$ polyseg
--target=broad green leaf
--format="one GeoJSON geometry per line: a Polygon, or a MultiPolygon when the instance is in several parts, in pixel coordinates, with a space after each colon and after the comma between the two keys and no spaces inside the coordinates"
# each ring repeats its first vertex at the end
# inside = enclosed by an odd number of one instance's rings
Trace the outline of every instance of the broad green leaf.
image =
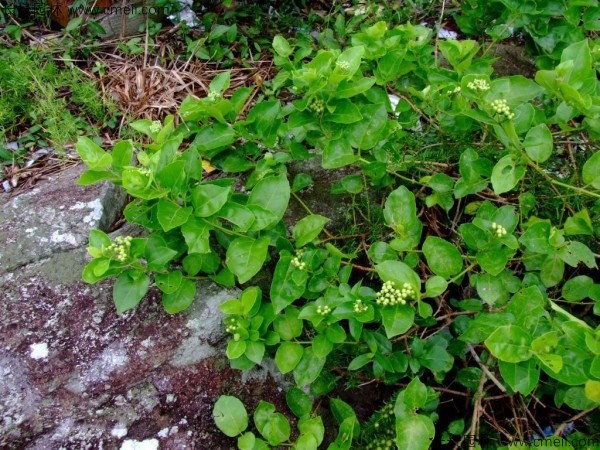
{"type": "Polygon", "coordinates": [[[291,340],[301,335],[303,330],[303,321],[298,318],[299,312],[296,308],[290,307],[285,310],[284,314],[279,314],[276,316],[273,324],[275,332],[279,334],[282,340],[291,340]]]}
{"type": "Polygon", "coordinates": [[[516,363],[505,362],[501,360],[498,362],[498,366],[503,379],[511,388],[514,392],[518,392],[524,395],[528,395],[534,390],[538,383],[540,374],[540,370],[534,358],[516,363]]]}
{"type": "Polygon", "coordinates": [[[226,187],[210,184],[204,184],[196,187],[192,192],[192,203],[194,207],[194,215],[201,217],[208,217],[213,215],[220,211],[232,195],[232,191],[231,187],[226,187]]]}
{"type": "Polygon", "coordinates": [[[283,255],[278,262],[272,280],[270,291],[270,298],[275,308],[275,312],[278,313],[296,300],[301,297],[305,289],[308,278],[308,273],[295,267],[291,264],[292,256],[288,255],[283,255]]]}
{"type": "Polygon", "coordinates": [[[424,295],[426,297],[437,297],[447,290],[448,282],[444,278],[437,275],[427,279],[425,287],[426,291],[424,295]]]}
{"type": "Polygon", "coordinates": [[[191,207],[184,208],[170,201],[164,200],[159,200],[157,207],[157,217],[160,224],[165,232],[169,231],[186,223],[192,211],[191,207]]]}
{"type": "Polygon", "coordinates": [[[585,275],[580,275],[582,276],[577,276],[570,279],[564,284],[562,290],[562,295],[564,299],[569,301],[574,302],[580,301],[588,297],[590,290],[594,284],[593,279],[585,275]]]}
{"type": "Polygon", "coordinates": [[[334,94],[337,99],[350,98],[357,95],[362,93],[370,89],[375,83],[375,78],[367,78],[365,77],[355,81],[349,80],[344,80],[339,84],[337,89],[334,94]]]}
{"type": "Polygon", "coordinates": [[[232,241],[227,250],[226,257],[226,265],[233,274],[237,276],[240,283],[245,283],[258,273],[267,257],[267,252],[270,239],[266,237],[255,239],[248,237],[239,237],[232,241]]]}
{"type": "Polygon", "coordinates": [[[117,169],[121,169],[125,166],[130,166],[133,158],[134,149],[133,144],[131,140],[118,141],[113,147],[112,152],[112,164],[113,168],[117,169]]]}
{"type": "Polygon", "coordinates": [[[290,56],[293,52],[292,48],[288,41],[281,35],[276,35],[273,40],[272,46],[275,51],[278,55],[282,57],[286,57],[290,56]]]}
{"type": "Polygon", "coordinates": [[[576,213],[571,217],[567,218],[565,222],[564,227],[565,234],[572,235],[593,235],[594,231],[591,219],[589,213],[587,209],[583,209],[576,213]]]}
{"type": "Polygon", "coordinates": [[[281,373],[285,374],[292,371],[298,364],[302,358],[304,350],[302,345],[287,341],[283,341],[278,348],[275,357],[275,361],[281,373]]]}
{"type": "Polygon", "coordinates": [[[183,275],[181,271],[177,270],[176,271],[172,271],[165,274],[157,273],[154,278],[156,286],[160,289],[163,293],[170,294],[174,292],[178,289],[181,284],[183,279],[183,275]]]}
{"type": "Polygon", "coordinates": [[[499,360],[512,363],[516,363],[530,359],[532,355],[531,348],[531,343],[532,339],[528,332],[519,326],[513,325],[508,325],[497,328],[484,342],[492,354],[499,360]]]}
{"type": "Polygon", "coordinates": [[[533,81],[520,75],[498,78],[492,81],[491,88],[485,98],[489,101],[496,99],[505,99],[511,108],[516,108],[521,104],[529,101],[543,93],[545,90],[533,81]]]}
{"type": "Polygon", "coordinates": [[[180,284],[177,290],[171,293],[163,293],[162,300],[163,306],[166,312],[170,314],[174,314],[188,309],[194,300],[196,292],[196,284],[191,280],[187,279],[183,279],[180,284]]]}
{"type": "Polygon", "coordinates": [[[312,402],[309,396],[305,392],[300,389],[296,387],[291,387],[286,393],[286,401],[288,406],[292,412],[296,417],[301,418],[311,413],[312,407],[312,402]]]}
{"type": "Polygon", "coordinates": [[[491,247],[477,252],[476,259],[481,268],[491,275],[496,276],[500,274],[504,269],[508,261],[508,255],[504,248],[500,247],[491,247]]]}
{"type": "Polygon", "coordinates": [[[421,238],[422,224],[417,217],[415,197],[405,186],[402,186],[391,192],[386,200],[384,208],[384,219],[387,225],[394,229],[397,238],[390,244],[394,250],[401,251],[410,250],[419,244],[421,238]]]}
{"type": "Polygon", "coordinates": [[[524,175],[526,170],[524,165],[516,159],[515,155],[506,155],[498,161],[498,162],[494,167],[492,173],[491,180],[494,193],[498,195],[509,191],[513,189],[524,175]]]}
{"type": "Polygon", "coordinates": [[[168,247],[164,238],[157,234],[151,234],[147,240],[145,250],[145,258],[148,264],[148,268],[152,270],[162,270],[166,264],[176,256],[178,252],[168,247]]]}
{"type": "Polygon", "coordinates": [[[235,142],[236,138],[235,131],[229,125],[219,123],[202,128],[196,135],[190,146],[192,148],[197,151],[202,155],[211,158],[235,142]]]}
{"type": "Polygon", "coordinates": [[[398,261],[390,261],[388,260],[376,265],[375,268],[382,281],[390,281],[394,283],[396,287],[401,287],[405,283],[409,283],[417,294],[420,292],[420,286],[421,282],[420,278],[409,266],[402,262],[398,261]]]}
{"type": "MultiPolygon", "coordinates": [[[[320,445],[323,440],[325,431],[321,417],[319,416],[310,418],[306,417],[302,418],[298,423],[298,429],[302,435],[309,435],[314,437],[315,445],[314,449],[318,448],[316,446],[320,445]]],[[[305,450],[302,446],[298,445],[297,450],[305,450]]]]}
{"type": "Polygon", "coordinates": [[[350,124],[358,121],[362,119],[362,116],[358,107],[354,105],[351,101],[344,99],[335,102],[335,110],[332,114],[327,114],[324,116],[324,120],[336,123],[343,124],[350,124]]]}
{"type": "Polygon", "coordinates": [[[404,333],[410,329],[414,322],[414,308],[409,305],[397,305],[390,307],[383,307],[380,312],[382,317],[383,323],[388,339],[395,337],[404,333]]]}
{"type": "Polygon", "coordinates": [[[324,227],[330,221],[331,220],[321,215],[314,214],[307,216],[297,222],[293,229],[293,234],[297,248],[302,247],[316,239],[324,227]]]}
{"type": "Polygon", "coordinates": [[[326,169],[334,169],[346,166],[355,162],[357,158],[352,147],[346,138],[342,138],[335,140],[328,140],[324,148],[322,156],[322,166],[326,169]]]}
{"type": "Polygon", "coordinates": [[[352,371],[357,370],[361,368],[372,361],[373,357],[373,353],[366,353],[368,354],[363,354],[356,357],[350,362],[348,366],[348,370],[352,371]]]}
{"type": "Polygon", "coordinates": [[[565,266],[562,258],[558,253],[554,253],[547,256],[542,264],[540,274],[540,278],[546,287],[552,287],[558,284],[562,281],[564,273],[565,266]]]}
{"type": "Polygon", "coordinates": [[[150,281],[149,277],[144,273],[137,270],[128,270],[120,274],[113,287],[113,298],[118,314],[122,314],[124,312],[137,306],[148,290],[150,281]]]}
{"type": "Polygon", "coordinates": [[[396,418],[396,444],[399,449],[408,450],[425,450],[429,449],[435,435],[435,428],[433,423],[429,417],[418,414],[410,414],[410,415],[396,418]]]}
{"type": "Polygon", "coordinates": [[[600,381],[594,380],[586,380],[584,391],[587,398],[597,405],[600,403],[600,381]]]}
{"type": "Polygon", "coordinates": [[[286,175],[282,174],[277,176],[271,176],[264,178],[255,185],[250,195],[246,206],[255,212],[251,207],[256,206],[262,208],[270,213],[271,217],[270,221],[266,223],[259,221],[259,217],[250,230],[257,231],[266,228],[279,222],[282,218],[287,208],[290,196],[290,187],[286,175]]]}
{"type": "Polygon", "coordinates": [[[220,396],[213,409],[213,417],[218,428],[226,435],[230,437],[234,437],[245,431],[248,425],[248,415],[244,406],[240,400],[231,396],[220,396]]]}
{"type": "Polygon", "coordinates": [[[425,241],[422,247],[423,252],[430,268],[435,274],[445,278],[450,278],[454,275],[458,274],[463,268],[462,255],[454,245],[443,239],[438,237],[428,236],[425,241]]]}
{"type": "Polygon", "coordinates": [[[244,356],[254,363],[259,365],[262,361],[266,349],[264,342],[254,341],[247,341],[244,356]]]}
{"type": "Polygon", "coordinates": [[[400,49],[386,53],[377,63],[377,68],[376,73],[378,84],[383,85],[397,78],[401,73],[405,73],[406,69],[411,67],[404,60],[406,53],[406,48],[402,48],[400,49]]]}
{"type": "Polygon", "coordinates": [[[351,145],[355,148],[362,150],[368,150],[372,148],[384,138],[383,132],[388,120],[387,112],[384,103],[379,104],[366,105],[361,108],[362,120],[349,126],[350,130],[349,136],[351,145]]]}
{"type": "Polygon", "coordinates": [[[225,71],[227,72],[222,72],[215,76],[211,81],[209,86],[209,90],[218,94],[222,93],[228,89],[230,85],[230,71],[225,71]]]}
{"type": "Polygon", "coordinates": [[[83,162],[93,171],[106,171],[111,166],[112,160],[112,156],[103,150],[90,139],[86,137],[79,137],[76,145],[76,149],[83,162]]]}
{"type": "Polygon", "coordinates": [[[582,173],[582,177],[585,184],[593,186],[596,189],[600,189],[600,151],[597,151],[587,160],[583,166],[582,173]]]}
{"type": "Polygon", "coordinates": [[[243,355],[246,350],[247,345],[247,341],[242,340],[238,340],[230,339],[228,343],[226,350],[226,354],[229,359],[235,359],[239,358],[243,355]]]}
{"type": "Polygon", "coordinates": [[[219,212],[218,216],[227,220],[235,225],[239,231],[245,232],[249,230],[256,220],[255,216],[250,209],[243,205],[232,202],[227,202],[219,212]]]}
{"type": "Polygon", "coordinates": [[[188,248],[188,254],[194,253],[205,254],[211,251],[209,240],[210,238],[210,226],[202,220],[192,216],[188,220],[181,228],[181,230],[188,248]]]}
{"type": "Polygon", "coordinates": [[[410,382],[405,389],[404,392],[403,400],[407,408],[415,410],[422,408],[427,402],[427,387],[420,381],[418,377],[414,377],[410,382]]]}
{"type": "Polygon", "coordinates": [[[528,155],[531,159],[538,163],[543,163],[551,156],[553,147],[553,140],[552,135],[546,124],[543,123],[530,129],[527,134],[523,143],[523,144],[528,155]]]}
{"type": "Polygon", "coordinates": [[[296,367],[293,372],[294,378],[297,386],[302,387],[315,381],[321,372],[324,366],[326,360],[315,355],[311,347],[307,347],[304,351],[301,361],[296,367]]]}

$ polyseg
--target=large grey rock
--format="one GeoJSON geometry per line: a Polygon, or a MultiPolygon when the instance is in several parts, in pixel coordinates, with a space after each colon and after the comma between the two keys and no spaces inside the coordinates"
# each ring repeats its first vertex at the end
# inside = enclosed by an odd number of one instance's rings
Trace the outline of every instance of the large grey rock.
{"type": "Polygon", "coordinates": [[[106,230],[119,216],[125,201],[125,193],[113,184],[105,183],[86,187],[76,186],[76,181],[84,169],[83,165],[78,165],[52,176],[47,180],[40,183],[32,190],[12,198],[5,195],[0,197],[0,240],[3,244],[0,254],[0,273],[4,273],[26,264],[42,259],[60,251],[77,248],[85,244],[90,230],[96,228],[106,230]]]}
{"type": "MultiPolygon", "coordinates": [[[[112,279],[88,286],[79,279],[88,258],[85,247],[88,230],[94,226],[107,226],[111,221],[103,215],[108,208],[91,208],[90,204],[103,205],[101,193],[107,189],[69,187],[68,182],[57,176],[47,186],[44,182],[37,190],[9,200],[10,210],[2,213],[2,229],[10,238],[11,254],[3,253],[3,272],[0,278],[0,449],[127,449],[142,441],[148,449],[232,449],[235,442],[221,434],[214,425],[212,410],[215,401],[221,394],[238,395],[253,409],[261,397],[284,407],[282,380],[276,378],[269,363],[246,374],[230,368],[224,352],[226,341],[219,304],[239,294],[236,289],[225,289],[209,282],[199,282],[196,301],[187,312],[172,316],[164,312],[158,291],[153,288],[136,309],[120,316],[116,314],[112,299],[112,279]],[[54,233],[73,236],[72,240],[62,240],[49,249],[19,241],[29,235],[22,230],[36,225],[37,239],[50,241],[54,233]],[[15,218],[17,209],[21,216],[18,222],[6,222],[9,213],[15,218]],[[19,258],[19,248],[25,255],[19,258]]],[[[74,170],[62,174],[72,182],[77,178],[74,170]]]]}

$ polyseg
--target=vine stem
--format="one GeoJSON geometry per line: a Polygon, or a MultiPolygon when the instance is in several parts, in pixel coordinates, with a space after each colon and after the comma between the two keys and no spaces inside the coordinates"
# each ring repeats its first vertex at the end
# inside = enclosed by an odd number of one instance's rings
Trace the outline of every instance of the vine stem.
{"type": "Polygon", "coordinates": [[[587,329],[593,332],[592,328],[585,322],[582,320],[574,316],[565,310],[553,301],[549,299],[551,309],[558,313],[563,315],[573,321],[583,326],[587,329]]]}
{"type": "Polygon", "coordinates": [[[586,189],[571,185],[555,180],[536,164],[528,158],[528,165],[535,169],[536,171],[552,184],[558,186],[568,189],[573,190],[585,195],[597,198],[600,198],[600,194],[590,191],[586,189]]]}

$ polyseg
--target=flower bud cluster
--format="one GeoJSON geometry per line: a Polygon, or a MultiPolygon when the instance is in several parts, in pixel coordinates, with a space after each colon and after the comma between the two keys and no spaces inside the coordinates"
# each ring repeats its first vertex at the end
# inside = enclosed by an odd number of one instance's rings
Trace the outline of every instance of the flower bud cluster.
{"type": "Polygon", "coordinates": [[[152,133],[157,133],[161,131],[162,127],[162,125],[160,121],[156,120],[152,122],[149,128],[152,133]]]}
{"type": "Polygon", "coordinates": [[[396,289],[393,282],[388,281],[383,284],[381,291],[377,293],[376,299],[376,303],[380,305],[387,306],[402,305],[406,304],[406,299],[410,297],[414,296],[415,292],[409,283],[404,283],[401,289],[396,289]]]}
{"type": "Polygon", "coordinates": [[[448,92],[450,95],[455,94],[457,94],[461,92],[461,86],[457,86],[452,90],[451,90],[448,92]]]}
{"type": "Polygon", "coordinates": [[[207,97],[210,101],[215,101],[219,99],[220,98],[220,94],[218,92],[210,90],[207,97]]]}
{"type": "Polygon", "coordinates": [[[474,79],[474,80],[468,83],[467,86],[470,89],[476,91],[487,91],[491,88],[490,87],[489,83],[484,79],[474,79]]]}
{"type": "Polygon", "coordinates": [[[327,315],[331,312],[331,308],[329,306],[325,305],[326,306],[318,306],[317,309],[317,313],[322,316],[326,316],[327,315]]]}
{"type": "Polygon", "coordinates": [[[501,237],[506,235],[507,234],[507,230],[501,225],[494,222],[492,223],[492,228],[495,232],[498,237],[501,237]]]}
{"type": "Polygon", "coordinates": [[[303,251],[297,251],[296,255],[292,258],[291,263],[293,266],[301,270],[305,270],[306,268],[306,263],[302,261],[301,260],[301,259],[303,255],[303,251]]]}
{"type": "Polygon", "coordinates": [[[516,116],[515,115],[510,109],[505,99],[498,99],[491,102],[491,106],[494,111],[499,114],[505,115],[507,119],[512,119],[516,116]]]}
{"type": "Polygon", "coordinates": [[[336,63],[336,67],[337,67],[343,71],[345,72],[349,70],[350,68],[350,63],[346,61],[337,61],[336,63]]]}
{"type": "Polygon", "coordinates": [[[394,442],[395,436],[395,420],[393,406],[392,402],[387,404],[375,414],[376,419],[373,425],[376,435],[371,438],[366,446],[366,450],[395,450],[397,448],[394,442]]]}
{"type": "Polygon", "coordinates": [[[366,312],[368,309],[367,305],[366,305],[359,299],[357,299],[354,303],[353,308],[355,313],[360,314],[366,312]]]}
{"type": "Polygon", "coordinates": [[[325,108],[325,104],[322,100],[314,98],[310,101],[309,106],[309,108],[315,112],[319,114],[323,112],[325,108]]]}
{"type": "Polygon", "coordinates": [[[118,236],[115,240],[107,249],[117,261],[124,262],[128,257],[131,245],[132,237],[130,236],[124,237],[118,236]]]}
{"type": "Polygon", "coordinates": [[[226,331],[232,333],[238,329],[239,329],[239,324],[236,318],[231,318],[229,319],[225,329],[226,331]]]}

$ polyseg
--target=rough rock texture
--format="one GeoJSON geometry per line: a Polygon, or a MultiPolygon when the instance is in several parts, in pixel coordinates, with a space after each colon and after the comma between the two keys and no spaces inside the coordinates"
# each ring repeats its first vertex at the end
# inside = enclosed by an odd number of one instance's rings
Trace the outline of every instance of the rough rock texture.
{"type": "Polygon", "coordinates": [[[83,170],[82,166],[78,165],[54,175],[30,191],[17,196],[12,199],[5,195],[0,198],[0,241],[3,245],[0,255],[0,273],[8,271],[51,255],[57,252],[76,248],[85,244],[90,230],[96,228],[106,230],[118,217],[126,199],[123,191],[111,184],[100,184],[87,187],[77,186],[76,181],[83,170]]]}
{"type": "Polygon", "coordinates": [[[70,170],[33,191],[10,200],[2,208],[0,226],[8,245],[2,249],[3,264],[0,273],[0,449],[197,449],[232,449],[234,441],[224,437],[213,424],[212,406],[220,394],[238,395],[253,408],[261,397],[283,406],[281,380],[276,380],[269,365],[246,374],[230,369],[224,354],[225,335],[221,325],[220,303],[237,295],[236,290],[226,290],[211,283],[199,284],[196,302],[186,313],[170,316],[163,311],[157,291],[152,289],[136,310],[117,316],[112,303],[111,280],[88,286],[79,279],[86,260],[85,235],[92,226],[110,226],[109,220],[92,207],[78,205],[119,204],[119,194],[107,188],[69,188],[63,177],[77,178],[70,170]],[[50,249],[43,246],[56,233],[74,236],[73,240],[59,241],[50,249]],[[29,235],[21,229],[34,226],[39,244],[20,242],[29,235]],[[6,223],[6,217],[14,217],[17,208],[22,215],[18,222],[6,223]]]}

